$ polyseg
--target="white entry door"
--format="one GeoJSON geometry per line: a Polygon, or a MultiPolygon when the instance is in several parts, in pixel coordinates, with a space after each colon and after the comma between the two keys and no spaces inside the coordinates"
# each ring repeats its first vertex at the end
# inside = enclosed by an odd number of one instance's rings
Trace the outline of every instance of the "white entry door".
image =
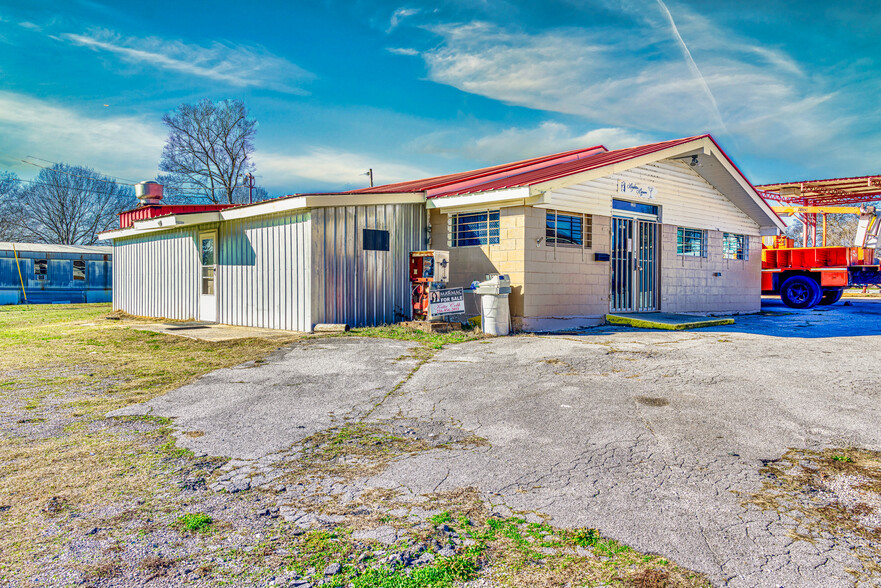
{"type": "Polygon", "coordinates": [[[217,233],[212,231],[199,233],[199,251],[201,268],[200,283],[199,319],[203,321],[217,322],[216,277],[216,269],[217,261],[216,248],[217,233]]]}

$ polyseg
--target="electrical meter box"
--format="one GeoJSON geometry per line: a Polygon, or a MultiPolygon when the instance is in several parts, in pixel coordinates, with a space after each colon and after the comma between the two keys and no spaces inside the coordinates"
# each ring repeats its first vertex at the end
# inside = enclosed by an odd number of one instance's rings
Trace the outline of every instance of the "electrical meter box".
{"type": "Polygon", "coordinates": [[[431,250],[429,251],[421,251],[411,252],[410,257],[410,281],[414,283],[435,283],[446,284],[449,280],[449,251],[431,250]]]}

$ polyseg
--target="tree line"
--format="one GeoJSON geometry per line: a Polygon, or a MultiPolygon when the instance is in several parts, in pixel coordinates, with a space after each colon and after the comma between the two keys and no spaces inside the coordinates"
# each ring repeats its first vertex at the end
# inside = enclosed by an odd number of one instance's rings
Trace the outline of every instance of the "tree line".
{"type": "MultiPolygon", "coordinates": [[[[269,195],[262,187],[252,186],[255,167],[252,159],[257,123],[241,100],[214,101],[204,99],[195,104],[183,104],[162,119],[169,134],[159,162],[160,173],[155,180],[165,186],[164,204],[233,204],[266,199],[269,195]]],[[[63,163],[44,166],[34,180],[25,180],[10,172],[0,172],[0,241],[91,245],[99,242],[99,233],[118,227],[118,214],[136,207],[133,185],[100,173],[88,167],[63,163]]]]}

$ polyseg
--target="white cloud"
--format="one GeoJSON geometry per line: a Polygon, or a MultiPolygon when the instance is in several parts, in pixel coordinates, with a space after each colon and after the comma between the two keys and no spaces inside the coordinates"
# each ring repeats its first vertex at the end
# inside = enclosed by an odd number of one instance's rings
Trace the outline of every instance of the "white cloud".
{"type": "Polygon", "coordinates": [[[136,38],[126,37],[105,29],[83,34],[63,34],[56,39],[97,51],[107,51],[129,63],[145,65],[193,76],[201,77],[239,87],[262,87],[289,93],[302,94],[307,93],[295,84],[312,77],[310,73],[287,60],[273,54],[261,47],[217,42],[205,47],[156,37],[136,38]]]}
{"type": "Polygon", "coordinates": [[[267,152],[256,152],[254,159],[259,173],[263,178],[263,183],[272,186],[285,186],[288,193],[303,191],[302,186],[320,184],[330,191],[354,189],[369,186],[369,181],[366,175],[367,169],[373,168],[376,185],[392,183],[428,177],[432,175],[419,168],[403,164],[384,161],[375,156],[342,151],[324,147],[312,147],[303,153],[295,155],[267,152]]]}
{"type": "Polygon", "coordinates": [[[421,9],[400,7],[394,11],[390,19],[390,24],[386,32],[389,33],[393,30],[405,19],[419,13],[421,9]]]}
{"type": "Polygon", "coordinates": [[[579,135],[566,125],[555,121],[546,121],[533,128],[512,127],[497,132],[465,137],[466,130],[439,131],[413,140],[412,147],[418,151],[458,157],[464,157],[489,164],[497,164],[566,151],[602,145],[611,150],[643,144],[653,140],[650,136],[627,129],[611,127],[595,129],[579,135]]]}
{"type": "Polygon", "coordinates": [[[387,50],[391,53],[398,55],[409,56],[416,56],[420,55],[419,51],[415,49],[409,48],[388,48],[387,50]]]}
{"type": "Polygon", "coordinates": [[[164,132],[159,125],[149,123],[137,116],[123,115],[93,116],[61,105],[23,94],[0,91],[0,153],[3,166],[31,178],[38,170],[20,162],[27,154],[54,161],[91,167],[102,173],[140,181],[155,177],[158,163],[165,140],[164,132]]]}
{"type": "Polygon", "coordinates": [[[684,136],[705,132],[727,135],[756,154],[772,154],[794,160],[827,157],[833,146],[860,131],[844,94],[834,93],[841,75],[806,74],[798,63],[783,52],[722,29],[704,17],[676,7],[677,27],[688,46],[709,90],[716,99],[721,121],[703,84],[683,58],[681,46],[671,32],[670,24],[660,13],[646,17],[642,29],[603,29],[567,28],[528,33],[481,22],[437,25],[428,29],[441,38],[441,45],[420,54],[428,67],[428,79],[511,105],[578,116],[598,126],[639,130],[657,135],[684,136]]]}

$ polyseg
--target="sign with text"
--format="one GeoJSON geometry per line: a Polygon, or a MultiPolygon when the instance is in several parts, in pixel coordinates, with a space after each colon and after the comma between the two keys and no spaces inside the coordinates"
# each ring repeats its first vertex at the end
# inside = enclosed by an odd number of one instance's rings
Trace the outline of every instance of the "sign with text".
{"type": "Polygon", "coordinates": [[[449,289],[432,290],[429,292],[430,314],[431,317],[457,314],[461,314],[465,312],[464,297],[464,292],[462,288],[451,288],[449,289]]]}
{"type": "Polygon", "coordinates": [[[647,199],[654,199],[656,194],[656,189],[653,185],[638,184],[632,181],[618,180],[617,183],[617,191],[620,193],[647,199]]]}

